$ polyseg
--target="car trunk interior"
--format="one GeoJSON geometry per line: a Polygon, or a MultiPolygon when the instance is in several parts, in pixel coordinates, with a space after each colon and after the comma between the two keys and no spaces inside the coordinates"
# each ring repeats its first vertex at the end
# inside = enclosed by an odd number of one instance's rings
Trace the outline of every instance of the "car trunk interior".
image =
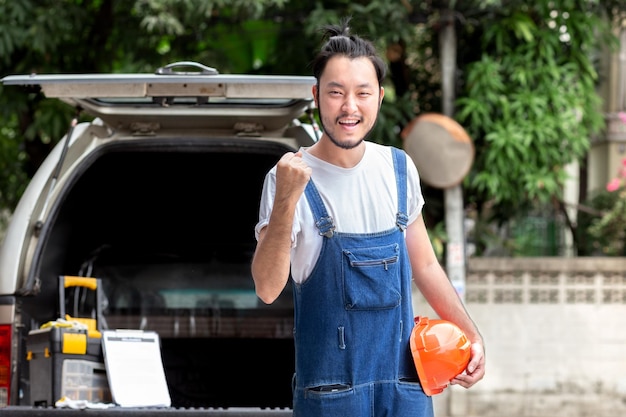
{"type": "MultiPolygon", "coordinates": [[[[40,294],[23,298],[23,309],[34,327],[57,318],[50,313],[58,310],[58,276],[63,275],[99,277],[106,302],[102,306],[101,328],[154,330],[160,335],[162,356],[173,407],[291,407],[291,379],[293,372],[293,303],[289,285],[275,303],[266,306],[256,296],[250,270],[250,263],[255,245],[254,232],[263,180],[266,173],[289,148],[281,143],[252,140],[196,140],[184,139],[103,148],[75,174],[76,181],[69,181],[48,222],[43,228],[33,271],[40,281],[40,294]]],[[[91,314],[78,294],[65,310],[73,316],[91,314]]]]}

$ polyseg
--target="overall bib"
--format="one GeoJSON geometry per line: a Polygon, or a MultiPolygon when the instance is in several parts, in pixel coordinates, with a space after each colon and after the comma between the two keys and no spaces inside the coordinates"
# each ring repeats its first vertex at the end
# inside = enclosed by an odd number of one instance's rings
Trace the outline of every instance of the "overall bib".
{"type": "Polygon", "coordinates": [[[312,180],[304,191],[316,221],[316,226],[324,237],[320,255],[310,276],[301,284],[294,285],[295,321],[294,338],[295,342],[294,417],[433,417],[432,399],[424,393],[419,382],[411,354],[409,340],[414,321],[411,299],[411,270],[404,238],[407,221],[406,167],[405,154],[392,147],[398,194],[397,228],[375,233],[343,233],[334,231],[334,226],[312,180]]]}

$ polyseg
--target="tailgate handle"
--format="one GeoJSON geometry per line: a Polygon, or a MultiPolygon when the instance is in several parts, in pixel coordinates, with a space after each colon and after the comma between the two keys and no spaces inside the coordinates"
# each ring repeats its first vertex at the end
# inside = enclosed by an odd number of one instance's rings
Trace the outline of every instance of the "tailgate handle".
{"type": "Polygon", "coordinates": [[[220,73],[214,68],[209,67],[199,63],[191,61],[181,61],[169,64],[163,67],[158,68],[155,74],[158,75],[216,75],[220,73]],[[173,69],[178,67],[193,67],[199,70],[189,72],[181,71],[176,71],[173,69]]]}

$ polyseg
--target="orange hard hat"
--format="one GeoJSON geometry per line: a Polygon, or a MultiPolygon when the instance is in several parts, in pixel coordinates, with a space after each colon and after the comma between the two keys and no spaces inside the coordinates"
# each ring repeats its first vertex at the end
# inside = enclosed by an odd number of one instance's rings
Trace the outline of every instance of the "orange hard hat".
{"type": "Polygon", "coordinates": [[[460,328],[449,321],[417,316],[410,340],[411,351],[421,384],[425,393],[430,396],[441,393],[448,385],[451,380],[465,370],[470,359],[470,342],[460,328]]]}

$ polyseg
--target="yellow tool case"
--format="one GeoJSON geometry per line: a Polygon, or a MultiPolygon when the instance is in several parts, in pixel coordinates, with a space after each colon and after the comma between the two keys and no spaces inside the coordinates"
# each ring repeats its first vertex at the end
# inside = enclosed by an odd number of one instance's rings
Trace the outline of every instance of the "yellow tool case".
{"type": "Polygon", "coordinates": [[[62,396],[74,400],[85,400],[91,402],[111,402],[111,396],[108,384],[102,351],[100,330],[98,326],[101,318],[101,305],[100,282],[97,278],[62,276],[59,279],[59,305],[60,319],[44,324],[41,328],[30,331],[27,337],[27,359],[29,360],[31,405],[40,406],[53,406],[62,396]],[[66,314],[66,300],[71,305],[83,307],[72,309],[72,314],[66,314]],[[86,308],[90,316],[80,316],[86,308]]]}

